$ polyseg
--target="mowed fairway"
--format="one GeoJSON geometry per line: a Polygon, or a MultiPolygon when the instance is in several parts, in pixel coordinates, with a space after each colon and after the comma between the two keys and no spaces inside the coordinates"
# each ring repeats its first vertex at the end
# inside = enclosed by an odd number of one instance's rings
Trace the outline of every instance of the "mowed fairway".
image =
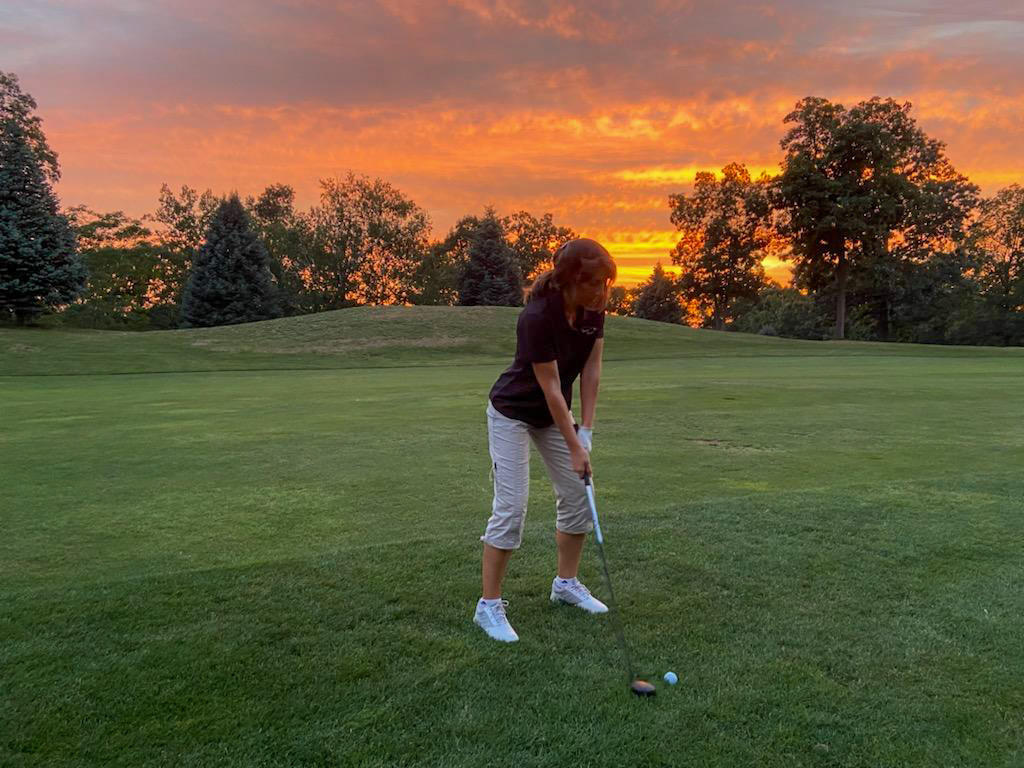
{"type": "MultiPolygon", "coordinates": [[[[232,328],[141,334],[1,330],[0,344],[0,765],[23,766],[979,766],[1021,766],[1024,753],[1024,350],[800,342],[701,331],[610,317],[593,461],[609,561],[630,642],[641,670],[678,672],[682,682],[648,702],[631,698],[608,621],[547,602],[553,570],[553,496],[536,452],[524,546],[511,562],[505,597],[521,642],[511,647],[490,642],[469,620],[479,592],[479,540],[491,502],[485,413],[487,389],[512,356],[515,309],[359,309],[232,328]]],[[[593,549],[587,548],[581,576],[600,597],[605,593],[593,549]]]]}

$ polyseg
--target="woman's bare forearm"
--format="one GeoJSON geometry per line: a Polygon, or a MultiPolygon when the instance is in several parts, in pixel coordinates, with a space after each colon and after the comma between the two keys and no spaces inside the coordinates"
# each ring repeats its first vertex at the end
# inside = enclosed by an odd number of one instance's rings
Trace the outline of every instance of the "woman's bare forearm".
{"type": "Polygon", "coordinates": [[[559,387],[542,386],[548,407],[555,422],[570,448],[576,445],[582,450],[582,446],[575,431],[573,418],[559,387]]]}

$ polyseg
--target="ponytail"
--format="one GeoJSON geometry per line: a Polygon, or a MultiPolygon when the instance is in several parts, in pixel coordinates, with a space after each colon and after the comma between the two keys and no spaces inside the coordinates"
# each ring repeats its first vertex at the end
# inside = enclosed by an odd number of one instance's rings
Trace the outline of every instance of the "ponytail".
{"type": "Polygon", "coordinates": [[[533,283],[524,290],[524,303],[534,300],[559,289],[555,278],[555,269],[549,269],[536,277],[533,283]]]}

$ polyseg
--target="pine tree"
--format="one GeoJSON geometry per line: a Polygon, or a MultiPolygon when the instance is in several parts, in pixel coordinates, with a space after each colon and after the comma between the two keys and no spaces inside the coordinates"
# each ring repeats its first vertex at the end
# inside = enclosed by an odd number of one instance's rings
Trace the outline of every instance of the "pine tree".
{"type": "Polygon", "coordinates": [[[5,120],[0,125],[0,318],[13,316],[22,324],[47,310],[70,302],[84,290],[87,271],[76,251],[74,234],[66,217],[60,214],[58,202],[46,177],[41,161],[30,145],[23,127],[13,120],[5,120]]]}
{"type": "Polygon", "coordinates": [[[41,165],[44,177],[51,185],[60,181],[60,171],[57,155],[49,146],[42,128],[42,119],[34,113],[38,105],[33,97],[21,90],[18,76],[11,72],[0,71],[0,122],[10,120],[18,124],[23,131],[25,139],[30,149],[41,165]]]}
{"type": "Polygon", "coordinates": [[[513,252],[505,240],[501,224],[492,208],[488,209],[471,240],[468,260],[459,282],[459,304],[464,306],[479,305],[504,306],[519,306],[522,302],[522,288],[519,268],[516,263],[513,252]]]}
{"type": "Polygon", "coordinates": [[[236,194],[220,204],[213,217],[204,242],[200,248],[183,296],[182,308],[183,326],[188,327],[225,325],[263,320],[280,316],[277,291],[270,269],[268,252],[255,231],[250,218],[236,194]]]}
{"type": "Polygon", "coordinates": [[[632,315],[645,319],[673,323],[681,323],[684,315],[680,300],[678,285],[674,279],[666,273],[659,261],[648,280],[637,288],[632,308],[632,315]]]}

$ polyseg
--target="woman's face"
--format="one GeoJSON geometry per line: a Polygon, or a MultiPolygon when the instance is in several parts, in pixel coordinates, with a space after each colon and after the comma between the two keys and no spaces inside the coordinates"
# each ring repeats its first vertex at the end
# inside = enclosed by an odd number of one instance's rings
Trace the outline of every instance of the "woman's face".
{"type": "Polygon", "coordinates": [[[577,284],[576,295],[577,302],[588,309],[595,310],[600,310],[605,300],[606,278],[601,272],[593,275],[582,274],[577,284]]]}

